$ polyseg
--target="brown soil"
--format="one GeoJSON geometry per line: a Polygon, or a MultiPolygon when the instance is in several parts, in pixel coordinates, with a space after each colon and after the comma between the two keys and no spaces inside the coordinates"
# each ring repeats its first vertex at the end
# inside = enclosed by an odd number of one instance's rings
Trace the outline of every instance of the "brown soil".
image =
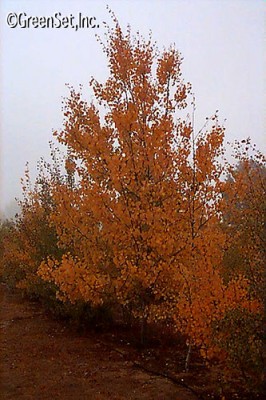
{"type": "Polygon", "coordinates": [[[22,299],[19,293],[10,291],[2,283],[0,287],[1,305],[1,344],[0,353],[1,382],[0,399],[51,400],[81,400],[85,399],[100,400],[105,399],[116,400],[120,399],[195,400],[200,399],[196,392],[182,385],[187,374],[180,374],[175,382],[156,373],[147,372],[154,367],[154,361],[156,357],[156,352],[151,350],[139,350],[108,332],[97,334],[93,331],[80,333],[61,322],[54,320],[39,304],[22,299]]]}

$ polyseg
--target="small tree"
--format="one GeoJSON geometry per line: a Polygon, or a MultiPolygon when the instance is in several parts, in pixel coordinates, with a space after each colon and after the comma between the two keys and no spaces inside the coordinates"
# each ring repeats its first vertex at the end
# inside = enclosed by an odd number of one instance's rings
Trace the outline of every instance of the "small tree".
{"type": "Polygon", "coordinates": [[[250,139],[235,144],[235,154],[237,165],[230,166],[228,170],[228,178],[225,184],[223,198],[223,227],[227,237],[227,248],[224,255],[223,267],[221,273],[225,282],[233,280],[237,276],[242,275],[248,282],[246,305],[243,309],[239,305],[234,309],[228,310],[219,323],[217,336],[220,340],[221,346],[227,351],[227,367],[229,366],[227,379],[235,375],[241,378],[240,383],[245,387],[256,392],[260,390],[263,380],[263,313],[264,291],[264,276],[266,251],[265,242],[265,227],[266,205],[265,201],[266,187],[266,178],[265,157],[251,146],[250,139]]]}
{"type": "Polygon", "coordinates": [[[225,228],[231,244],[228,249],[225,259],[225,274],[227,278],[233,274],[240,273],[244,274],[251,282],[251,288],[254,296],[263,300],[263,284],[264,266],[266,255],[266,204],[265,200],[266,188],[266,161],[264,156],[259,152],[252,150],[249,138],[247,141],[243,140],[242,145],[238,143],[235,149],[238,164],[230,166],[228,178],[225,186],[224,201],[225,228]]]}
{"type": "MultiPolygon", "coordinates": [[[[49,164],[41,160],[38,166],[39,173],[34,185],[31,184],[28,167],[26,169],[25,176],[22,180],[23,199],[19,201],[20,211],[16,216],[13,222],[9,224],[8,229],[5,229],[4,236],[4,248],[1,255],[2,263],[6,277],[11,286],[16,286],[22,289],[29,294],[38,297],[43,295],[45,290],[44,283],[37,274],[37,270],[41,262],[51,255],[57,257],[61,257],[61,251],[57,245],[57,237],[55,229],[51,226],[49,218],[53,208],[53,203],[50,191],[50,185],[59,179],[59,172],[54,163],[53,167],[49,164]]],[[[52,155],[55,160],[56,156],[52,150],[52,155]]]]}

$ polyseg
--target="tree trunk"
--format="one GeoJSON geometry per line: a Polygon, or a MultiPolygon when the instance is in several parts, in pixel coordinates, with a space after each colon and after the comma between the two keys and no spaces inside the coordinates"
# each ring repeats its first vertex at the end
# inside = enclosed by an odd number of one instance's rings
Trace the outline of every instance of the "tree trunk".
{"type": "Polygon", "coordinates": [[[191,355],[191,351],[192,347],[190,343],[188,345],[188,350],[185,363],[185,371],[187,372],[189,371],[189,367],[191,355]]]}

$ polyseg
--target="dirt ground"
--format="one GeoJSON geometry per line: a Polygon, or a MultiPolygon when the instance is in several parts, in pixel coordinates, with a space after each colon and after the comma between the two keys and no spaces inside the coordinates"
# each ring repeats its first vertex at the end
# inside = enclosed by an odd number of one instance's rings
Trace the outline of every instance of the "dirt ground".
{"type": "Polygon", "coordinates": [[[137,360],[132,359],[133,350],[127,352],[126,344],[119,346],[114,343],[107,342],[106,336],[89,332],[82,334],[55,320],[37,303],[22,299],[18,293],[10,292],[2,283],[0,287],[1,305],[1,343],[0,354],[1,384],[0,393],[1,399],[50,400],[80,400],[91,399],[100,400],[105,399],[118,400],[122,399],[193,400],[200,398],[189,389],[175,383],[168,379],[146,371],[140,366],[137,360]]]}

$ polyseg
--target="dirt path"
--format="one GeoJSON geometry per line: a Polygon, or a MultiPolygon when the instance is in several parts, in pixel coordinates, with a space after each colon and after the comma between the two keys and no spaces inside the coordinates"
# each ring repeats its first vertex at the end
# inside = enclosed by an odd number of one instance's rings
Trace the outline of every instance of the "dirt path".
{"type": "Polygon", "coordinates": [[[61,324],[48,317],[43,309],[37,304],[21,300],[17,294],[11,293],[6,289],[4,285],[0,285],[1,311],[1,331],[0,364],[1,382],[0,399],[51,400],[84,400],[88,399],[97,400],[107,399],[114,400],[130,399],[135,400],[146,399],[167,400],[198,400],[195,396],[188,390],[172,383],[168,380],[145,372],[135,367],[133,361],[127,361],[123,355],[106,345],[93,334],[84,336],[72,332],[61,324]]]}

